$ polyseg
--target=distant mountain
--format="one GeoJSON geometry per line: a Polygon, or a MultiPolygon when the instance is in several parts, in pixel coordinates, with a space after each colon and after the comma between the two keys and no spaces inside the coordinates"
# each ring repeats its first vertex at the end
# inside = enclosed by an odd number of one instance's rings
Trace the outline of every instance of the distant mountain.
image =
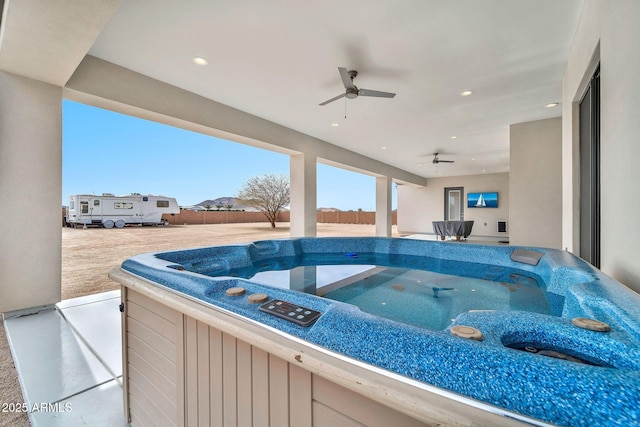
{"type": "Polygon", "coordinates": [[[193,208],[196,208],[204,210],[206,206],[209,206],[209,210],[218,210],[218,206],[220,210],[238,210],[253,211],[257,211],[257,209],[251,206],[245,205],[239,202],[237,198],[231,197],[221,197],[211,200],[212,199],[205,200],[193,206],[193,208]]]}

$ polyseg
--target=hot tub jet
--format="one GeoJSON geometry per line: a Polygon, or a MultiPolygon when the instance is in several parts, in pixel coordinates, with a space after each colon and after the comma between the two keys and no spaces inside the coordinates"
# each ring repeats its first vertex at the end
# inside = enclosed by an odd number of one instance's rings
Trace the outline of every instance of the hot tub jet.
{"type": "Polygon", "coordinates": [[[448,288],[432,287],[433,293],[433,297],[435,298],[439,298],[439,294],[438,296],[439,291],[443,291],[454,290],[454,288],[448,288]]]}

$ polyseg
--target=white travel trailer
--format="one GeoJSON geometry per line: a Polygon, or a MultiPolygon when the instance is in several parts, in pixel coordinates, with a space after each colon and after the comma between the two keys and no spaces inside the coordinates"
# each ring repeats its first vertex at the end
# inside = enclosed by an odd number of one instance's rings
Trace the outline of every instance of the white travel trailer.
{"type": "Polygon", "coordinates": [[[148,195],[143,195],[135,193],[125,196],[116,196],[104,192],[102,196],[88,195],[73,195],[69,197],[66,219],[67,226],[73,227],[95,225],[107,228],[122,228],[126,225],[132,224],[141,225],[168,225],[168,221],[162,219],[162,214],[176,214],[180,212],[176,199],[171,197],[148,195]]]}

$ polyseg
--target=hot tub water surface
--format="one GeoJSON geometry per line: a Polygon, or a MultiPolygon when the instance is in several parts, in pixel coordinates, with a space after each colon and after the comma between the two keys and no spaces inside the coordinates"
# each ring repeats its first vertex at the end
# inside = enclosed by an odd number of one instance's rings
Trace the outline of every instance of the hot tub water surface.
{"type": "Polygon", "coordinates": [[[251,266],[206,272],[194,271],[215,277],[236,277],[279,288],[303,292],[355,305],[367,313],[403,323],[436,331],[446,329],[458,315],[469,311],[518,310],[553,315],[543,283],[532,274],[513,268],[497,268],[482,264],[441,260],[430,257],[418,257],[408,256],[394,259],[379,253],[346,253],[278,258],[251,266]]]}

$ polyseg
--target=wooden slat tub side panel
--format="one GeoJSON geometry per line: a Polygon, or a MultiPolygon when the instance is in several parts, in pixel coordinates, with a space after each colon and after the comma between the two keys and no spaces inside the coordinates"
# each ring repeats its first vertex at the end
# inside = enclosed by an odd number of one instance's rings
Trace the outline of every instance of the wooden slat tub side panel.
{"type": "Polygon", "coordinates": [[[269,427],[269,354],[265,351],[252,346],[252,391],[253,411],[252,415],[253,427],[269,427]]]}
{"type": "Polygon", "coordinates": [[[132,384],[131,388],[133,392],[129,398],[129,404],[130,410],[133,415],[131,423],[132,426],[149,427],[157,425],[157,420],[151,415],[149,411],[153,411],[152,406],[148,406],[147,401],[147,397],[142,394],[136,386],[132,384]]]}
{"type": "Polygon", "coordinates": [[[134,302],[130,302],[127,308],[129,317],[137,320],[143,324],[150,327],[159,334],[174,344],[175,344],[176,334],[176,324],[142,306],[141,306],[134,302]]]}
{"type": "Polygon", "coordinates": [[[169,421],[173,426],[177,417],[176,404],[175,399],[172,401],[168,398],[159,390],[154,382],[154,378],[147,376],[135,367],[130,364],[129,369],[129,383],[131,387],[131,393],[135,389],[139,392],[135,397],[140,401],[146,399],[146,406],[151,404],[153,409],[150,413],[157,421],[160,424],[167,424],[169,421]]]}
{"type": "Polygon", "coordinates": [[[144,354],[144,360],[164,376],[169,381],[176,385],[177,385],[177,378],[176,365],[175,361],[169,359],[160,353],[148,343],[142,340],[138,337],[132,334],[128,334],[128,344],[129,352],[135,352],[139,354],[144,354]]]}
{"type": "Polygon", "coordinates": [[[302,365],[284,360],[203,322],[154,303],[144,307],[140,306],[146,298],[129,291],[127,295],[134,295],[133,300],[128,300],[126,317],[128,365],[127,378],[132,425],[225,426],[251,425],[255,427],[266,426],[322,427],[327,426],[379,426],[400,425],[409,427],[425,425],[388,407],[306,371],[302,365]]]}
{"type": "Polygon", "coordinates": [[[181,313],[177,313],[179,316],[176,326],[177,335],[176,336],[176,351],[175,355],[176,365],[176,388],[177,410],[177,418],[176,423],[178,427],[184,427],[186,424],[186,374],[185,351],[184,347],[186,328],[186,316],[181,313]]]}
{"type": "Polygon", "coordinates": [[[209,326],[209,367],[210,423],[211,426],[223,426],[223,401],[224,397],[223,378],[223,336],[222,332],[209,326]]]}
{"type": "Polygon", "coordinates": [[[209,369],[210,365],[209,356],[209,351],[210,347],[209,340],[209,329],[207,325],[197,321],[197,363],[198,381],[197,385],[198,395],[198,415],[199,425],[208,425],[210,418],[210,391],[208,378],[210,378],[209,369]]]}
{"type": "Polygon", "coordinates": [[[174,363],[176,358],[175,354],[177,350],[176,345],[153,329],[153,325],[146,325],[134,318],[128,316],[127,323],[127,332],[128,338],[134,337],[147,344],[162,356],[174,363]]]}
{"type": "Polygon", "coordinates": [[[312,375],[310,372],[290,363],[289,366],[289,391],[290,425],[298,427],[312,427],[312,375]]]}
{"type": "Polygon", "coordinates": [[[237,420],[239,426],[251,426],[253,415],[253,403],[252,382],[253,378],[252,365],[252,346],[244,341],[236,340],[237,368],[237,394],[238,398],[237,405],[237,420]]]}
{"type": "Polygon", "coordinates": [[[184,335],[184,359],[185,365],[184,370],[185,386],[185,425],[190,426],[197,426],[199,413],[198,408],[198,359],[197,322],[193,319],[185,316],[184,335]]]}
{"type": "Polygon", "coordinates": [[[154,364],[150,363],[137,351],[130,347],[129,352],[129,361],[131,366],[147,379],[153,378],[153,385],[172,405],[176,405],[175,397],[176,387],[175,381],[173,381],[164,375],[163,371],[157,369],[154,364]]]}
{"type": "Polygon", "coordinates": [[[121,315],[121,348],[123,349],[121,357],[122,357],[123,377],[122,383],[123,389],[123,400],[124,418],[129,424],[131,421],[130,417],[131,407],[129,396],[128,373],[128,357],[129,339],[127,331],[127,312],[126,307],[128,299],[128,295],[129,289],[123,285],[120,287],[121,291],[121,303],[120,307],[121,315]]]}
{"type": "Polygon", "coordinates": [[[236,338],[229,334],[223,333],[222,343],[223,361],[223,418],[224,426],[233,426],[237,425],[237,403],[238,399],[237,388],[237,365],[236,338]]]}
{"type": "Polygon", "coordinates": [[[185,333],[184,337],[186,421],[187,426],[203,425],[220,426],[290,426],[311,427],[311,374],[303,369],[291,365],[285,361],[215,328],[185,316],[185,333]]]}
{"type": "Polygon", "coordinates": [[[158,425],[183,425],[183,400],[179,384],[182,373],[182,362],[178,363],[178,356],[182,349],[182,315],[175,311],[129,289],[126,293],[125,310],[125,320],[126,368],[124,373],[127,392],[127,405],[133,426],[158,425]]]}
{"type": "Polygon", "coordinates": [[[130,290],[127,298],[128,302],[132,302],[142,307],[174,324],[181,323],[181,315],[177,311],[138,292],[130,290]]]}
{"type": "Polygon", "coordinates": [[[406,427],[423,427],[428,425],[407,416],[395,410],[329,381],[321,377],[312,375],[314,408],[314,426],[319,427],[341,425],[349,426],[362,424],[371,427],[401,426],[406,427]],[[345,420],[350,420],[357,423],[353,424],[333,424],[339,419],[343,419],[338,414],[342,415],[345,420]]]}
{"type": "Polygon", "coordinates": [[[369,427],[356,421],[319,402],[315,401],[313,403],[313,423],[314,427],[369,427]]]}
{"type": "Polygon", "coordinates": [[[289,380],[288,363],[285,361],[270,354],[269,361],[269,386],[270,408],[270,426],[275,427],[287,427],[289,420],[289,380]]]}

